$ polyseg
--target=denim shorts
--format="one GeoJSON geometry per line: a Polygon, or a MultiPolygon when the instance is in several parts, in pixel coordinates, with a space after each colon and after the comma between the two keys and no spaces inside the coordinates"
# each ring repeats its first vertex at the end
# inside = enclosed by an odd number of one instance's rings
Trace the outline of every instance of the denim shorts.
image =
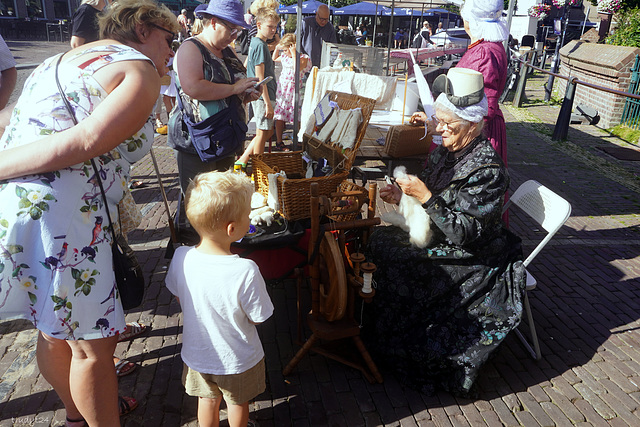
{"type": "MultiPolygon", "coordinates": [[[[272,130],[274,126],[274,122],[273,118],[268,120],[265,116],[266,114],[266,106],[265,102],[263,98],[259,98],[258,100],[251,102],[252,106],[256,123],[256,128],[265,131],[272,130]]],[[[275,101],[271,101],[272,109],[275,105],[275,101]]]]}

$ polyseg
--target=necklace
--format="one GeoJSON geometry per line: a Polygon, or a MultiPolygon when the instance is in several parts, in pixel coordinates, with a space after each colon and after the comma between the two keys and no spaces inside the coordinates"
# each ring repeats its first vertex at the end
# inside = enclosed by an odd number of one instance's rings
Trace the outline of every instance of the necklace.
{"type": "Polygon", "coordinates": [[[458,156],[456,156],[456,152],[448,152],[445,158],[444,163],[445,168],[450,169],[464,159],[478,144],[483,138],[477,137],[467,146],[460,151],[458,156]]]}

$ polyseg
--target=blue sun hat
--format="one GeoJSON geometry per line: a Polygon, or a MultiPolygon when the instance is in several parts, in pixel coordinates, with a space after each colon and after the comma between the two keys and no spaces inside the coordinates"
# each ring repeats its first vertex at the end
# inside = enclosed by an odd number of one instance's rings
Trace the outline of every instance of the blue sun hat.
{"type": "Polygon", "coordinates": [[[202,13],[207,9],[208,5],[207,3],[205,3],[198,5],[194,10],[195,17],[202,18],[202,13]]]}
{"type": "Polygon", "coordinates": [[[240,26],[249,30],[250,26],[244,21],[244,9],[242,4],[236,0],[211,0],[205,8],[198,10],[202,5],[197,7],[195,11],[200,16],[203,14],[207,14],[221,19],[237,26],[240,26]]]}

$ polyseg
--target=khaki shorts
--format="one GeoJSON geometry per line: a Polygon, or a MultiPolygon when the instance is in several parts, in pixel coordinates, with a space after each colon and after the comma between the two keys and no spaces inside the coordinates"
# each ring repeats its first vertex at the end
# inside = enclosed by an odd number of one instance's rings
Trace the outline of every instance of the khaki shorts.
{"type": "Polygon", "coordinates": [[[222,396],[227,404],[239,405],[249,401],[266,390],[265,370],[265,363],[263,357],[255,366],[244,372],[237,374],[225,375],[203,374],[193,370],[186,365],[183,368],[182,382],[188,395],[206,398],[215,399],[222,396]]]}
{"type": "MultiPolygon", "coordinates": [[[[266,106],[265,102],[263,98],[259,98],[258,100],[251,102],[252,105],[257,129],[267,131],[273,129],[274,125],[274,121],[273,118],[269,119],[265,118],[266,112],[266,106]]],[[[273,109],[275,105],[275,101],[270,101],[273,109]]]]}

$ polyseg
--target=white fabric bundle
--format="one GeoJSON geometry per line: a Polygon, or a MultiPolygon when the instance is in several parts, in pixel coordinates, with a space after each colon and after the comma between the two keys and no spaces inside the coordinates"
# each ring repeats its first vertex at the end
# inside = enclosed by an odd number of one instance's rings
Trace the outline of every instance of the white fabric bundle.
{"type": "MultiPolygon", "coordinates": [[[[380,216],[383,220],[399,227],[408,232],[410,236],[410,242],[418,247],[422,248],[426,247],[432,238],[432,234],[430,226],[430,218],[418,199],[403,193],[401,197],[397,212],[388,212],[380,216]]],[[[401,178],[407,179],[406,169],[403,165],[394,169],[394,176],[396,179],[401,178]]]]}
{"type": "Polygon", "coordinates": [[[280,209],[279,205],[278,192],[278,182],[277,178],[282,176],[283,180],[287,178],[285,171],[281,171],[274,174],[267,174],[269,184],[269,188],[267,200],[267,205],[275,211],[280,209]]]}

